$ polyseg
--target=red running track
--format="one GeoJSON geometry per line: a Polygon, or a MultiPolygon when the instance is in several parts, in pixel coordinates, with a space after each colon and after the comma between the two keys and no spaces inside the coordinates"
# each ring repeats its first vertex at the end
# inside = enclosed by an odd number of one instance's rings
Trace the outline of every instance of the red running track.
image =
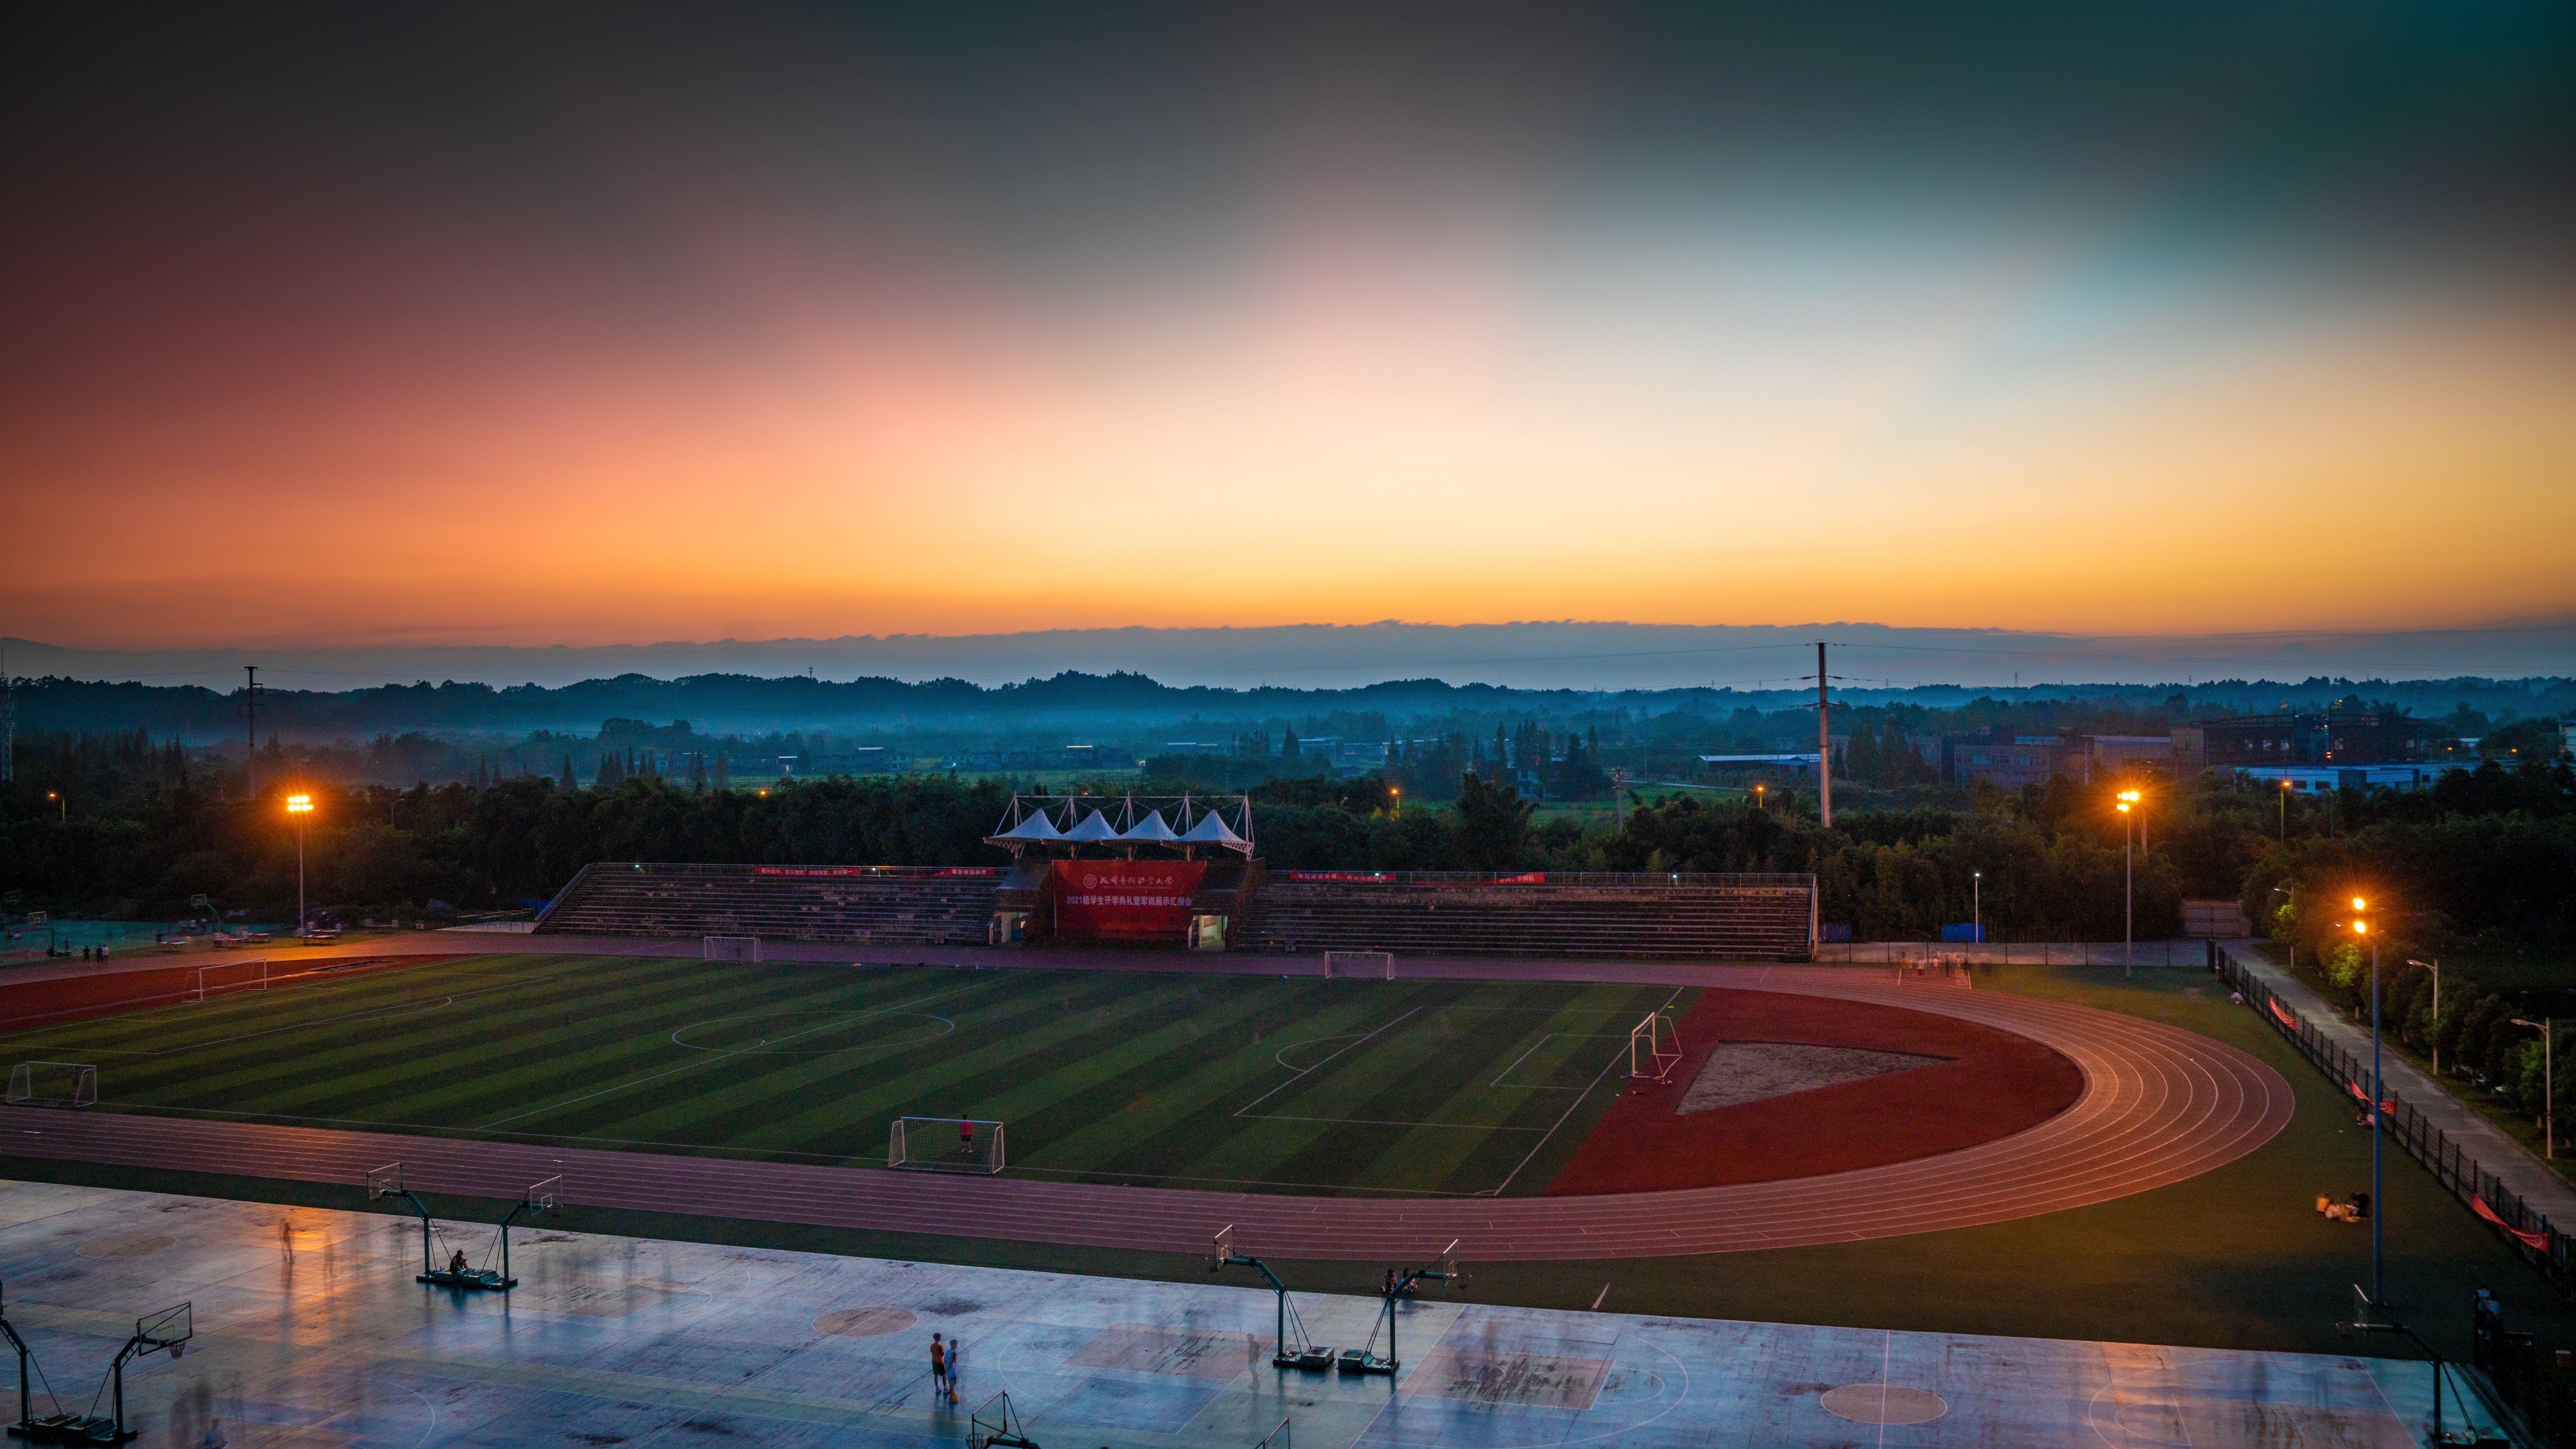
{"type": "Polygon", "coordinates": [[[2086,1087],[2067,1111],[2021,1133],[1937,1157],[1802,1179],[1648,1193],[1432,1200],[1269,1196],[1001,1178],[970,1178],[157,1117],[0,1109],[12,1154],[358,1186],[368,1169],[400,1159],[415,1190],[509,1199],[535,1180],[562,1173],[567,1200],[601,1208],[1152,1251],[1203,1253],[1216,1229],[1234,1223],[1238,1249],[1284,1259],[1378,1260],[1428,1256],[1456,1238],[1463,1256],[1488,1262],[1669,1256],[1845,1242],[1999,1222],[2098,1203],[2183,1180],[2251,1153],[2287,1125],[2294,1101],[2287,1081],[2247,1053],[2179,1028],[2071,1004],[2002,993],[1907,986],[1881,973],[1834,967],[1710,967],[1689,969],[1691,983],[1880,1002],[1986,1024],[2054,1047],[2082,1069],[2086,1087]]]}

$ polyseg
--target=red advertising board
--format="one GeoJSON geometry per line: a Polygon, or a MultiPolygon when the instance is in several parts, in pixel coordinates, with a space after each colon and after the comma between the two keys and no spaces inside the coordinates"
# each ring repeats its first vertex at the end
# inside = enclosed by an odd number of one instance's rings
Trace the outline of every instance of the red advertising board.
{"type": "Polygon", "coordinates": [[[799,867],[755,866],[755,874],[762,876],[802,878],[834,878],[864,876],[870,874],[870,868],[861,866],[827,867],[799,867]]]}
{"type": "Polygon", "coordinates": [[[1203,862],[1177,861],[1066,860],[1054,863],[1054,934],[1064,940],[1167,941],[1178,945],[1187,939],[1193,897],[1206,868],[1203,862]]]}

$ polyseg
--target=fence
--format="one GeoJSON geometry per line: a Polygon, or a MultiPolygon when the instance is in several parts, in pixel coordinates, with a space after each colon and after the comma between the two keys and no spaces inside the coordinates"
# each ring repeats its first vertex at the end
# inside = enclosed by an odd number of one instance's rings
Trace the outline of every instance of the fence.
{"type": "Polygon", "coordinates": [[[2158,941],[2120,942],[2028,943],[1994,942],[1818,942],[1813,958],[1817,963],[1898,964],[1922,961],[1962,961],[1971,965],[2014,964],[2089,966],[2204,966],[2206,943],[2198,940],[2158,941]]]}
{"type": "MultiPolygon", "coordinates": [[[[2488,1223],[2564,1297],[2576,1282],[2576,1248],[2552,1224],[2394,1091],[2388,1091],[2381,1102],[2384,1137],[2431,1171],[2442,1186],[2488,1223]]],[[[2362,1104],[2369,1101],[2370,1063],[2348,1052],[2212,941],[2206,947],[2209,967],[2313,1064],[2362,1104]]]]}

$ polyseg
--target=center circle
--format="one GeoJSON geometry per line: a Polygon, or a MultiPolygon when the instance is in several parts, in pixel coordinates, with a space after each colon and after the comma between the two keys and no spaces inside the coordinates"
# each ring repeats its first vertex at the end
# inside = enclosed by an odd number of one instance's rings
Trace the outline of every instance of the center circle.
{"type": "Polygon", "coordinates": [[[1847,1385],[1827,1391],[1821,1397],[1821,1406],[1834,1415],[1856,1422],[1885,1425],[1909,1425],[1927,1422],[1945,1415],[1948,1407],[1945,1400],[1927,1391],[1907,1387],[1872,1383],[1847,1385]]]}
{"type": "Polygon", "coordinates": [[[773,1055],[825,1055],[864,1050],[896,1050],[930,1041],[955,1031],[955,1024],[948,1018],[928,1013],[871,1011],[853,1012],[784,1011],[746,1014],[690,1024],[671,1033],[676,1045],[705,1051],[773,1055]]]}

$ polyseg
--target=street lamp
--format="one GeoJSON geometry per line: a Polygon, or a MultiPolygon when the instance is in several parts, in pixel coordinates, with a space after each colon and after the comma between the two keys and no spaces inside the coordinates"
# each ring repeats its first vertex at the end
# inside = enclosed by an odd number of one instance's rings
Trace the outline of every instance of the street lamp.
{"type": "Polygon", "coordinates": [[[67,823],[67,803],[57,791],[48,791],[46,798],[58,804],[58,823],[67,823]]]}
{"type": "Polygon", "coordinates": [[[2512,1020],[2512,1024],[2534,1028],[2541,1031],[2544,1050],[2544,1158],[2554,1158],[2554,1088],[2552,1054],[2553,1019],[2548,1018],[2538,1021],[2517,1018],[2512,1020]]]}
{"type": "Polygon", "coordinates": [[[1981,884],[1982,871],[1974,871],[1972,875],[1972,927],[1976,942],[1982,945],[1981,884]]]}
{"type": "Polygon", "coordinates": [[[297,829],[298,861],[298,939],[308,939],[309,928],[306,907],[305,850],[306,817],[313,811],[312,798],[306,794],[295,794],[287,797],[286,810],[294,818],[297,829]]]}
{"type": "Polygon", "coordinates": [[[2439,1053],[2438,1042],[2439,1020],[2439,961],[2429,962],[2410,958],[2408,964],[2425,968],[2432,974],[2433,985],[2432,994],[2432,1017],[2435,1031],[2432,1049],[2432,1062],[2435,1075],[2439,1074],[2439,1053]]]}
{"type": "Polygon", "coordinates": [[[2117,808],[2122,817],[2124,840],[2124,976],[2133,976],[2134,922],[2134,859],[2129,828],[2134,806],[2142,799],[2139,790],[2119,791],[2117,808]]]}
{"type": "Polygon", "coordinates": [[[2292,788],[2292,781],[2285,777],[2278,782],[2280,787],[2280,839],[2282,844],[2286,845],[2286,813],[2289,794],[2292,788]]]}
{"type": "Polygon", "coordinates": [[[2357,934],[2369,940],[2371,951],[2370,990],[2373,1046],[2370,1114],[2372,1133],[2372,1203],[2373,1303],[2384,1302],[2383,1231],[2386,1210],[2382,1182],[2382,1155],[2385,1092],[2381,1067],[2380,983],[2378,941],[2370,935],[2368,922],[2357,915],[2367,909],[2364,897],[2354,896],[2352,902],[2357,917],[2351,926],[2357,934]]]}

